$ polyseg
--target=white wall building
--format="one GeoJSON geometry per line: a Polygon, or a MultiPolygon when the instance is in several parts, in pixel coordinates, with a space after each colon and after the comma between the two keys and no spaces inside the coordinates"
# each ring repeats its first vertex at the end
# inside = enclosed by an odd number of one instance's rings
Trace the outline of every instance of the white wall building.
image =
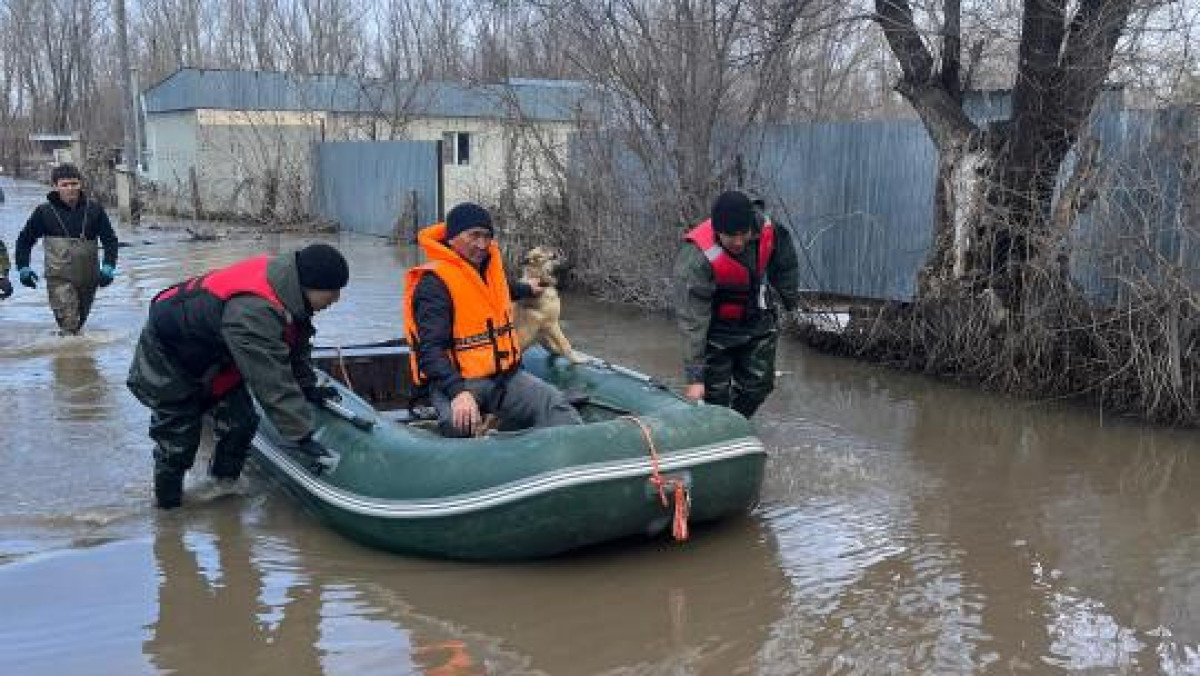
{"type": "Polygon", "coordinates": [[[507,188],[520,199],[538,197],[567,162],[568,139],[580,122],[589,90],[583,83],[566,81],[514,80],[503,84],[471,85],[444,82],[394,83],[337,76],[302,76],[285,73],[183,69],[144,91],[148,177],[158,192],[158,204],[188,214],[198,207],[207,214],[254,215],[270,208],[278,216],[302,216],[310,212],[314,175],[314,144],[321,141],[376,140],[442,141],[441,202],[446,210],[464,199],[492,202],[507,188]]]}

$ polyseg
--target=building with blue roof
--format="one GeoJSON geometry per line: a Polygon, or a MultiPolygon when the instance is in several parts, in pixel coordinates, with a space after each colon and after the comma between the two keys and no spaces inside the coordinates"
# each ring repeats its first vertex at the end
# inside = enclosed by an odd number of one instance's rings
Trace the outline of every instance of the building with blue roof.
{"type": "Polygon", "coordinates": [[[467,199],[489,202],[501,188],[513,189],[522,196],[536,196],[544,177],[565,162],[569,136],[587,119],[592,88],[584,82],[514,79],[504,83],[477,84],[424,81],[388,81],[337,75],[303,75],[280,72],[186,69],[177,71],[143,92],[148,177],[167,206],[184,213],[199,205],[207,213],[237,214],[260,213],[265,200],[274,200],[282,217],[304,217],[309,211],[313,191],[315,143],[335,141],[442,141],[441,200],[446,208],[467,199]]]}

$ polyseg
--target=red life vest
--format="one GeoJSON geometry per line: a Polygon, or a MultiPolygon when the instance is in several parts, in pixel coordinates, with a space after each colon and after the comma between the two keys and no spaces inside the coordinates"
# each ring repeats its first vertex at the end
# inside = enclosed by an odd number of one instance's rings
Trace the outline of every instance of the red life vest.
{"type": "Polygon", "coordinates": [[[243,378],[232,360],[221,333],[221,319],[225,303],[235,296],[248,294],[263,298],[285,313],[287,318],[283,338],[290,347],[295,347],[298,337],[298,327],[269,281],[267,274],[269,257],[264,255],[251,258],[188,280],[159,292],[152,301],[150,321],[159,339],[177,356],[188,371],[198,377],[208,374],[214,365],[219,367],[211,382],[210,393],[217,400],[239,385],[243,378]]]}
{"type": "Polygon", "coordinates": [[[685,239],[699,248],[711,265],[717,290],[714,300],[715,314],[718,319],[731,322],[742,322],[750,315],[749,310],[757,298],[762,281],[774,250],[775,226],[769,221],[762,226],[758,239],[757,269],[752,272],[721,246],[710,220],[705,220],[686,234],[685,239]]]}

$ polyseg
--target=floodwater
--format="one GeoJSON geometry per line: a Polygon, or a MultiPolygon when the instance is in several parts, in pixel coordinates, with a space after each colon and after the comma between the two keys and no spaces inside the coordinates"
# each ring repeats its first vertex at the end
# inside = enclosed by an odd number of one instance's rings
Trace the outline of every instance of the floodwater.
{"type": "MultiPolygon", "coordinates": [[[[689,543],[625,543],[529,564],[481,565],[401,557],[364,548],[320,526],[284,494],[251,475],[233,494],[222,494],[202,478],[189,478],[185,508],[161,515],[151,507],[148,416],[122,385],[149,296],[174,281],[255,252],[298,246],[298,237],[232,235],[216,243],[188,243],[176,230],[122,229],[120,277],[100,294],[84,337],[56,338],[42,288],[0,303],[0,674],[556,674],[1055,673],[1197,673],[1200,669],[1200,474],[1194,433],[1145,427],[1069,405],[1012,400],[808,351],[788,339],[781,346],[779,389],[755,421],[771,455],[762,506],[749,516],[695,531],[689,543]]],[[[413,256],[372,238],[337,238],[354,271],[343,302],[318,318],[319,343],[342,344],[394,337],[398,332],[401,274],[413,256]]],[[[669,379],[676,377],[677,340],[668,319],[567,296],[565,329],[580,349],[669,379]]],[[[9,245],[43,189],[9,181],[0,214],[0,234],[9,245]]]]}

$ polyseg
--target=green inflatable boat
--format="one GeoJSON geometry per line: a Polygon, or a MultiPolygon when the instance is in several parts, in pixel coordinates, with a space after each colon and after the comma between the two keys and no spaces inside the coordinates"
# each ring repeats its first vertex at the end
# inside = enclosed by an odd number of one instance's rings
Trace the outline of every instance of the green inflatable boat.
{"type": "Polygon", "coordinates": [[[254,463],[332,528],[362,542],[397,552],[469,560],[507,560],[549,556],[580,547],[628,537],[687,537],[687,526],[747,511],[757,502],[765,460],[764,448],[744,418],[726,408],[689,403],[643,374],[596,360],[577,366],[535,347],[524,355],[524,368],[564,390],[585,419],[585,425],[535,429],[467,439],[442,438],[428,409],[414,408],[408,381],[407,348],[399,343],[315,351],[315,362],[341,392],[341,399],[318,408],[319,440],[337,454],[331,468],[316,474],[286,450],[287,445],[264,417],[252,446],[254,463]]]}

